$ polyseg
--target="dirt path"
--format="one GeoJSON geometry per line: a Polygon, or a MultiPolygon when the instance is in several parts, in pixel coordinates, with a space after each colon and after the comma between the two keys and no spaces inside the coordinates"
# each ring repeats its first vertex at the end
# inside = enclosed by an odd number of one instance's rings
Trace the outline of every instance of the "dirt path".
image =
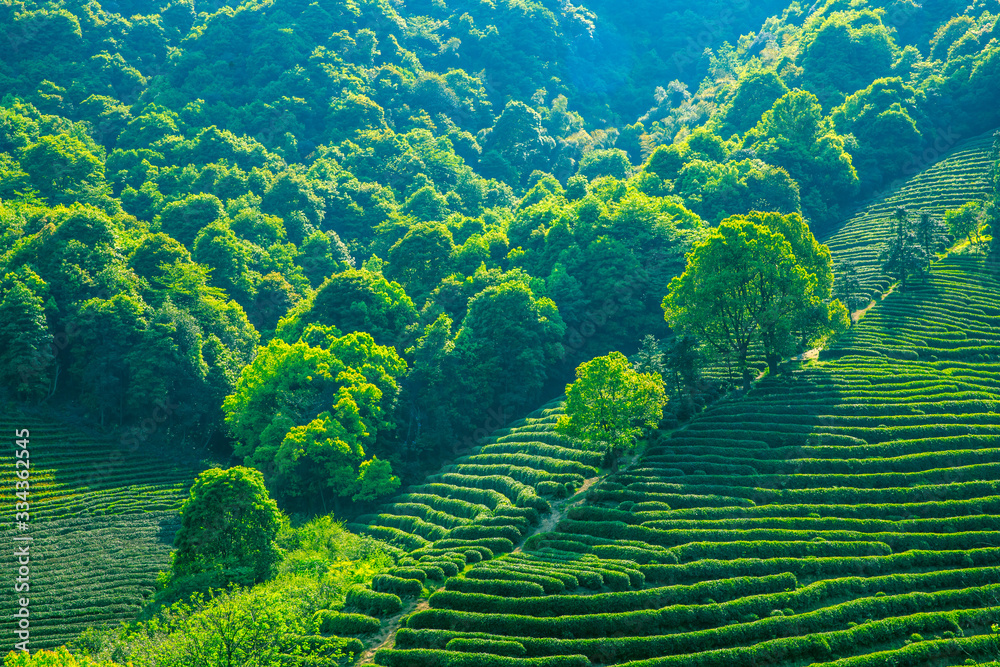
{"type": "MultiPolygon", "coordinates": [[[[356,665],[373,664],[375,652],[383,648],[393,648],[396,634],[410,614],[429,608],[428,599],[420,599],[407,602],[401,612],[383,620],[382,627],[368,642],[369,646],[357,660],[356,665]]],[[[552,510],[542,518],[537,527],[522,538],[514,550],[515,554],[521,552],[525,541],[534,535],[552,531],[570,508],[580,504],[585,500],[587,491],[611,472],[586,479],[573,496],[553,504],[552,510]]],[[[634,455],[622,463],[622,469],[632,465],[638,457],[634,455]]]]}
{"type": "Polygon", "coordinates": [[[355,665],[373,664],[374,655],[381,648],[393,648],[396,633],[402,625],[405,618],[411,614],[429,608],[428,599],[417,599],[407,603],[399,613],[383,620],[381,629],[369,641],[369,646],[356,661],[355,665]]]}
{"type": "Polygon", "coordinates": [[[574,495],[566,499],[554,506],[552,510],[542,518],[538,526],[521,540],[514,550],[514,553],[520,553],[526,540],[535,535],[546,532],[551,532],[570,508],[579,504],[585,499],[586,492],[597,482],[604,477],[600,475],[585,480],[583,484],[574,495]]]}

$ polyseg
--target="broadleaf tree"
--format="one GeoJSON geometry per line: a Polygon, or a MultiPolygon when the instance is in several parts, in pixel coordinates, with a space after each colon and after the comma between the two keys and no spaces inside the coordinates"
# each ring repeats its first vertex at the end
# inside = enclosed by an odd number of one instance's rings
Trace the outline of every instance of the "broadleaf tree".
{"type": "Polygon", "coordinates": [[[753,344],[761,344],[771,373],[776,374],[781,357],[790,350],[806,319],[814,316],[823,300],[828,297],[832,276],[822,276],[823,290],[816,275],[806,269],[783,234],[743,218],[733,218],[725,220],[689,253],[685,273],[673,280],[662,304],[666,318],[673,328],[696,336],[725,356],[734,355],[742,376],[744,390],[749,390],[752,377],[748,357],[753,344]]]}
{"type": "Polygon", "coordinates": [[[276,540],[284,516],[267,492],[262,474],[254,469],[239,466],[225,470],[213,468],[200,474],[195,480],[188,498],[181,507],[181,526],[175,537],[176,551],[173,555],[171,570],[174,577],[220,570],[224,572],[247,568],[252,572],[254,581],[263,581],[273,574],[282,554],[276,540]]]}
{"type": "Polygon", "coordinates": [[[647,428],[655,428],[660,420],[667,401],[662,377],[656,373],[639,373],[622,353],[615,351],[605,356],[595,358],[580,365],[576,371],[576,380],[565,388],[567,396],[565,414],[557,421],[556,431],[580,439],[585,449],[603,450],[616,471],[621,456],[635,446],[637,440],[647,428]]]}

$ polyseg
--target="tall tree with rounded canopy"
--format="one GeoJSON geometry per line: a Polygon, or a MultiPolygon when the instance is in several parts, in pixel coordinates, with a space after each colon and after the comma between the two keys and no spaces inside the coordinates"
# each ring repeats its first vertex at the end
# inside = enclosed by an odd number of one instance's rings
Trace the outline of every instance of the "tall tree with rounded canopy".
{"type": "MultiPolygon", "coordinates": [[[[0,281],[0,379],[8,386],[13,388],[19,397],[38,399],[44,398],[49,387],[55,359],[52,350],[52,336],[49,332],[42,298],[30,286],[13,274],[0,281]]],[[[44,285],[38,277],[32,273],[36,283],[44,285]]]]}
{"type": "Polygon", "coordinates": [[[833,131],[828,120],[823,117],[822,109],[815,95],[807,91],[795,89],[780,97],[744,138],[743,147],[752,149],[758,157],[772,165],[784,168],[800,186],[803,210],[812,220],[828,224],[835,220],[841,207],[855,195],[860,184],[850,154],[846,152],[844,138],[833,131]]]}
{"type": "Polygon", "coordinates": [[[746,74],[741,78],[725,113],[724,120],[728,127],[738,133],[744,133],[759,121],[764,113],[773,106],[774,102],[788,92],[788,88],[773,71],[755,71],[746,74]]]}
{"type": "Polygon", "coordinates": [[[683,275],[673,279],[663,303],[666,319],[674,328],[697,336],[725,355],[733,354],[742,373],[744,390],[750,390],[751,376],[747,358],[752,344],[757,341],[763,346],[770,372],[775,375],[782,355],[789,351],[797,325],[820,304],[824,295],[819,293],[817,275],[807,270],[783,235],[753,222],[741,219],[727,219],[689,254],[687,267],[683,275]]]}
{"type": "Polygon", "coordinates": [[[581,364],[577,369],[575,382],[566,387],[567,398],[565,412],[558,420],[556,431],[581,440],[584,448],[606,451],[614,470],[618,469],[619,458],[634,447],[637,439],[647,428],[655,428],[660,420],[667,401],[661,376],[655,373],[639,373],[622,353],[616,351],[581,364]]]}
{"type": "Polygon", "coordinates": [[[418,314],[413,302],[398,283],[389,281],[379,273],[363,269],[350,269],[331,275],[320,287],[313,296],[300,302],[277,326],[276,335],[288,342],[296,342],[309,325],[334,326],[343,333],[361,331],[369,333],[381,345],[395,345],[400,351],[411,341],[416,333],[418,314]]]}
{"type": "Polygon", "coordinates": [[[404,237],[395,243],[389,250],[386,272],[387,278],[401,283],[417,304],[421,305],[429,294],[452,269],[452,255],[455,249],[451,232],[442,224],[432,224],[424,223],[415,225],[408,230],[404,237]]]}
{"type": "Polygon", "coordinates": [[[363,500],[389,488],[391,478],[372,489],[372,483],[378,476],[372,471],[371,479],[360,474],[366,448],[376,445],[378,437],[394,427],[392,418],[399,389],[398,379],[405,375],[406,365],[391,348],[377,345],[367,332],[338,336],[334,328],[309,326],[301,341],[291,345],[275,338],[242,370],[234,392],[223,403],[227,424],[238,441],[234,450],[246,463],[262,470],[284,498],[297,498],[328,511],[327,501],[360,493],[363,500]]]}
{"type": "Polygon", "coordinates": [[[463,397],[469,415],[494,405],[518,408],[535,399],[545,380],[547,368],[562,356],[563,350],[560,342],[565,332],[565,326],[554,302],[547,298],[536,298],[528,286],[521,282],[511,281],[486,288],[470,300],[467,313],[455,338],[455,353],[459,359],[460,381],[466,390],[463,397]]]}
{"type": "Polygon", "coordinates": [[[188,498],[181,507],[181,526],[175,537],[176,551],[173,556],[171,570],[175,577],[210,571],[249,568],[255,581],[263,581],[272,575],[281,555],[276,539],[282,520],[282,515],[275,502],[270,498],[261,473],[251,468],[235,467],[227,470],[214,468],[201,473],[195,481],[188,498]]]}

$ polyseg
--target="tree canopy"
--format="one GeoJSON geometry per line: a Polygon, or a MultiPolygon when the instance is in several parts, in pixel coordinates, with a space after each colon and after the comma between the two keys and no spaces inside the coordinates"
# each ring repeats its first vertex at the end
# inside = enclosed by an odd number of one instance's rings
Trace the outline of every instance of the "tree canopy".
{"type": "MultiPolygon", "coordinates": [[[[672,327],[695,335],[735,362],[743,378],[743,388],[748,390],[752,379],[748,359],[752,345],[760,344],[771,372],[777,374],[779,361],[794,345],[797,333],[806,325],[807,319],[830,293],[832,282],[829,251],[819,244],[795,217],[774,216],[771,222],[794,238],[795,247],[782,233],[749,219],[735,218],[726,220],[691,252],[685,272],[671,282],[669,291],[663,301],[664,315],[672,327]]],[[[763,223],[767,216],[754,216],[763,223]]]]}
{"type": "Polygon", "coordinates": [[[637,439],[645,430],[656,427],[662,417],[663,409],[667,402],[662,377],[656,373],[642,373],[635,370],[624,355],[619,352],[612,353],[581,364],[576,371],[576,380],[566,387],[566,408],[557,425],[557,431],[581,440],[584,447],[606,452],[616,470],[620,456],[634,448],[637,439]]]}
{"type": "Polygon", "coordinates": [[[232,581],[240,570],[247,572],[249,577],[240,577],[244,583],[261,581],[273,575],[281,554],[276,539],[283,517],[275,502],[270,498],[260,471],[243,467],[226,469],[213,468],[199,475],[181,509],[181,526],[176,535],[171,570],[174,577],[217,571],[221,571],[232,581]]]}

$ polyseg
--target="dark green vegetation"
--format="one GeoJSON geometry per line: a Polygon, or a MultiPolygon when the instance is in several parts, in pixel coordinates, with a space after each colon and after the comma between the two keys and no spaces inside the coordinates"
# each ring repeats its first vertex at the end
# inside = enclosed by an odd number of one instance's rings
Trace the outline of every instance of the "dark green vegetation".
{"type": "MultiPolygon", "coordinates": [[[[489,442],[456,459],[436,474],[427,477],[423,484],[409,487],[391,503],[378,507],[376,514],[363,516],[349,527],[408,550],[410,554],[391,575],[404,579],[439,580],[457,573],[451,564],[457,564],[459,568],[511,551],[551,508],[550,499],[566,497],[581,487],[587,478],[596,477],[604,452],[583,449],[580,442],[555,432],[555,425],[563,411],[561,404],[553,403],[494,433],[489,442]]],[[[400,581],[388,580],[381,584],[392,593],[401,588],[400,581]]]]}
{"type": "Polygon", "coordinates": [[[995,3],[826,0],[820,3],[502,0],[164,2],[11,0],[0,9],[0,407],[28,423],[85,423],[93,438],[59,426],[38,434],[36,511],[40,577],[35,646],[56,646],[90,626],[131,619],[146,601],[140,625],[83,635],[73,649],[136,664],[344,664],[378,643],[427,594],[432,608],[410,617],[384,661],[396,664],[583,664],[598,662],[815,662],[899,650],[883,661],[942,661],[986,654],[992,558],[993,301],[1000,214],[990,132],[1000,124],[1000,31],[995,3]],[[577,370],[611,358],[628,390],[614,393],[631,418],[608,420],[608,399],[555,402],[577,370]],[[638,462],[604,482],[566,516],[549,514],[633,446],[668,398],[664,422],[638,462]],[[97,479],[85,475],[106,437],[124,452],[97,479]],[[896,293],[831,348],[848,319],[895,284],[896,293]],[[821,361],[780,375],[784,358],[826,345],[821,361]],[[197,480],[169,561],[181,502],[198,472],[225,468],[197,480]],[[757,390],[713,404],[741,381],[747,391],[768,370],[757,390]],[[934,264],[948,246],[961,256],[934,264]]]}
{"type": "Polygon", "coordinates": [[[884,293],[893,281],[883,273],[879,255],[891,230],[893,214],[899,206],[905,206],[912,212],[928,212],[942,220],[947,211],[957,209],[969,202],[981,201],[992,192],[991,179],[994,158],[991,154],[994,141],[993,132],[989,132],[958,144],[942,159],[868,205],[821,240],[832,251],[837,279],[842,282],[845,262],[852,262],[857,272],[860,291],[866,296],[884,293]]]}

